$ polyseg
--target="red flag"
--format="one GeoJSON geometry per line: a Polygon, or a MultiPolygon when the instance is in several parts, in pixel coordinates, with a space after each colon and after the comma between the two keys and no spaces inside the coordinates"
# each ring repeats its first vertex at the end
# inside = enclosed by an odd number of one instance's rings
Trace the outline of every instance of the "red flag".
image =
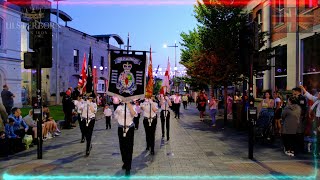
{"type": "Polygon", "coordinates": [[[153,94],[154,79],[153,78],[152,63],[152,57],[151,46],[150,49],[150,57],[148,69],[148,76],[149,78],[148,83],[146,89],[146,95],[144,95],[148,98],[151,98],[153,94]]]}
{"type": "Polygon", "coordinates": [[[160,92],[160,94],[165,94],[166,92],[170,92],[170,86],[169,82],[170,78],[170,65],[169,56],[168,58],[168,62],[166,71],[164,77],[161,87],[160,92]]]}
{"type": "Polygon", "coordinates": [[[94,92],[97,93],[97,88],[98,80],[97,73],[97,69],[95,68],[94,67],[92,72],[93,76],[93,84],[94,92]]]}
{"type": "Polygon", "coordinates": [[[79,88],[80,86],[80,94],[84,94],[82,93],[86,92],[87,75],[86,72],[87,67],[86,60],[86,56],[84,52],[83,65],[82,63],[82,68],[79,80],[78,83],[79,88]]]}

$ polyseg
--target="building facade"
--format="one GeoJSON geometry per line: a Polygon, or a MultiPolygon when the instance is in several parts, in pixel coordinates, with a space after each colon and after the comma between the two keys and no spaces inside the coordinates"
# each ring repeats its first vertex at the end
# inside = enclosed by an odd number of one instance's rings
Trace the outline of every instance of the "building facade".
{"type": "MultiPolygon", "coordinates": [[[[92,36],[70,27],[59,25],[59,44],[57,41],[57,29],[53,29],[52,50],[52,56],[53,60],[52,64],[52,68],[46,68],[42,69],[42,92],[44,99],[44,103],[53,104],[61,103],[61,94],[71,87],[75,88],[78,83],[83,63],[84,56],[86,56],[86,61],[88,64],[89,50],[91,48],[93,60],[93,71],[97,71],[96,82],[97,82],[96,87],[97,93],[104,93],[106,90],[106,82],[108,78],[109,63],[108,58],[108,48],[113,49],[120,49],[113,45],[109,45],[106,39],[111,36],[107,35],[92,36]],[[57,48],[59,48],[59,58],[57,58],[57,48]]],[[[29,94],[29,96],[34,96],[36,91],[36,71],[32,70],[23,70],[23,86],[28,86],[28,92],[34,92],[29,94]]]]}
{"type": "Polygon", "coordinates": [[[286,91],[302,84],[310,90],[320,89],[320,39],[318,33],[320,33],[320,10],[318,0],[295,1],[287,0],[255,0],[249,2],[246,9],[252,12],[253,19],[262,26],[261,31],[266,32],[270,35],[267,39],[267,43],[261,49],[270,47],[275,48],[276,57],[272,58],[270,62],[271,70],[264,71],[261,76],[255,77],[255,81],[256,95],[260,95],[263,90],[269,90],[267,89],[286,91]]]}
{"type": "MultiPolygon", "coordinates": [[[[51,22],[52,30],[52,68],[43,68],[41,72],[42,76],[42,92],[43,102],[49,104],[60,104],[62,99],[61,94],[66,91],[68,87],[76,88],[80,75],[84,57],[85,55],[88,63],[89,50],[91,47],[93,58],[93,68],[97,73],[95,81],[97,82],[96,87],[95,86],[97,93],[104,93],[106,90],[106,84],[108,72],[108,49],[119,49],[118,46],[123,44],[122,40],[117,34],[105,35],[101,35],[93,36],[80,31],[68,26],[67,23],[73,19],[63,11],[59,10],[59,19],[65,22],[65,25],[58,24],[55,22],[51,22]],[[111,44],[118,44],[115,46],[110,44],[112,42],[117,42],[111,44]],[[109,42],[110,38],[116,40],[109,42]]],[[[25,20],[19,15],[25,13],[22,8],[30,6],[38,8],[51,8],[51,13],[53,15],[57,15],[58,10],[51,7],[51,2],[47,0],[28,0],[24,2],[17,0],[9,0],[13,3],[21,7],[21,13],[17,11],[16,21],[19,21],[19,31],[11,35],[10,44],[15,43],[14,47],[19,47],[17,57],[10,57],[11,63],[12,64],[14,58],[19,60],[19,66],[16,66],[16,71],[9,71],[13,74],[9,77],[18,76],[14,79],[9,79],[5,76],[1,74],[1,67],[0,70],[0,84],[6,80],[6,83],[13,86],[17,86],[19,92],[23,91],[23,103],[30,105],[31,97],[36,95],[36,71],[31,69],[24,69],[23,61],[21,66],[21,61],[25,52],[33,52],[29,47],[29,33],[27,30],[27,23],[21,22],[21,20],[25,20]]],[[[12,46],[10,49],[14,49],[12,46]]]]}
{"type": "Polygon", "coordinates": [[[0,86],[2,92],[2,88],[6,83],[9,87],[9,90],[15,95],[14,102],[14,106],[22,107],[21,96],[21,36],[21,29],[19,26],[21,22],[21,15],[19,7],[4,1],[0,1],[0,86]]]}

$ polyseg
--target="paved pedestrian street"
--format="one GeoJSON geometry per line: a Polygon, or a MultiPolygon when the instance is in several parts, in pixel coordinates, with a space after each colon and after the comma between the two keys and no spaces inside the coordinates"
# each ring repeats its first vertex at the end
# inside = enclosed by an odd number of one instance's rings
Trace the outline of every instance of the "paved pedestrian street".
{"type": "MultiPolygon", "coordinates": [[[[255,146],[254,153],[255,160],[248,160],[247,133],[243,131],[238,131],[228,127],[224,129],[212,127],[208,124],[199,120],[195,105],[190,105],[186,111],[181,108],[181,119],[175,119],[171,114],[171,130],[170,141],[161,139],[161,124],[159,118],[157,123],[155,155],[150,155],[146,149],[144,128],[142,122],[134,136],[134,148],[131,175],[130,179],[259,179],[316,179],[315,165],[311,155],[292,157],[285,156],[278,141],[275,145],[267,145],[259,144],[255,146]]],[[[37,148],[33,147],[27,150],[6,158],[1,158],[0,169],[3,179],[56,179],[60,178],[73,179],[125,179],[124,172],[121,168],[122,164],[117,133],[116,121],[112,119],[112,129],[105,130],[105,121],[100,110],[93,134],[93,147],[89,157],[85,157],[85,144],[80,142],[80,132],[79,127],[69,130],[63,130],[61,136],[50,139],[44,142],[43,159],[37,160],[37,148]],[[31,176],[18,176],[20,175],[33,175],[31,176]]]]}

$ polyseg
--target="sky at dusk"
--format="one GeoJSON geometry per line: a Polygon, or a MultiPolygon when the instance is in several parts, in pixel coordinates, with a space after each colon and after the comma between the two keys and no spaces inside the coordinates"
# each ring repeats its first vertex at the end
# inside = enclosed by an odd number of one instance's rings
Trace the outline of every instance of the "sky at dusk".
{"type": "MultiPolygon", "coordinates": [[[[163,44],[173,45],[177,40],[177,64],[180,59],[180,33],[189,31],[196,27],[196,21],[193,15],[193,10],[194,0],[163,1],[157,0],[141,1],[103,0],[87,1],[68,0],[59,2],[59,9],[69,14],[74,20],[67,25],[91,35],[108,34],[117,34],[121,36],[126,44],[128,33],[130,33],[130,44],[134,50],[149,50],[151,44],[153,55],[153,67],[159,66],[166,69],[168,56],[170,57],[171,67],[174,67],[174,48],[163,48],[163,44]]],[[[53,8],[56,8],[56,2],[52,3],[53,8]]]]}

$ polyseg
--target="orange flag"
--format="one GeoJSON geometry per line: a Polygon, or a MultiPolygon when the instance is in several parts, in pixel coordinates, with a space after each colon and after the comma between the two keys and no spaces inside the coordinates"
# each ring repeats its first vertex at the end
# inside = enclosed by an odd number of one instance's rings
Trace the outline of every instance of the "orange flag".
{"type": "Polygon", "coordinates": [[[153,90],[154,82],[153,76],[152,61],[152,57],[151,46],[150,49],[150,57],[148,69],[148,76],[149,78],[146,89],[146,98],[151,98],[153,94],[153,90]]]}

